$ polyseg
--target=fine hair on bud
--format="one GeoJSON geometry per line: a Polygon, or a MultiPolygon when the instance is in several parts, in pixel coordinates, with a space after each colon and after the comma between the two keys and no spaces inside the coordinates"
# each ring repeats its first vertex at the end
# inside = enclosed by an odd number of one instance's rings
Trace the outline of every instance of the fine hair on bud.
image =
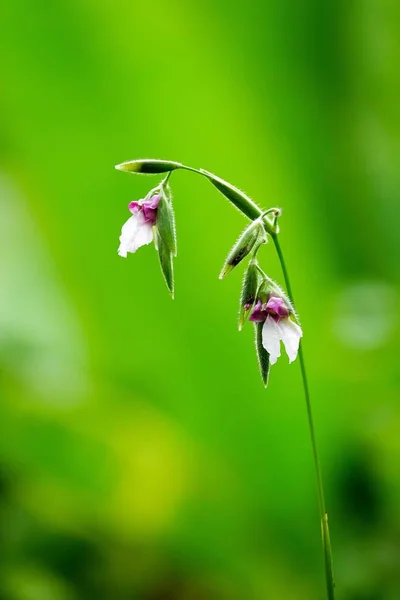
{"type": "Polygon", "coordinates": [[[249,263],[243,278],[240,299],[238,327],[239,331],[240,331],[250,314],[258,298],[258,294],[262,279],[256,259],[252,259],[249,263]]]}
{"type": "Polygon", "coordinates": [[[159,235],[173,256],[177,256],[177,243],[175,221],[175,217],[172,202],[172,194],[171,189],[168,183],[161,185],[160,189],[161,199],[158,208],[156,227],[159,235]]]}
{"type": "Polygon", "coordinates": [[[168,288],[171,293],[172,298],[174,298],[174,282],[173,259],[173,255],[164,241],[157,230],[156,235],[156,242],[157,250],[159,255],[161,270],[168,288]]]}
{"type": "Polygon", "coordinates": [[[211,183],[215,187],[235,206],[244,214],[253,220],[260,216],[261,212],[258,206],[242,191],[217,176],[203,169],[200,169],[201,173],[207,177],[211,183]]]}
{"type": "Polygon", "coordinates": [[[265,242],[266,238],[262,224],[261,219],[256,219],[244,230],[230,251],[219,276],[220,280],[226,275],[236,266],[252,251],[255,246],[265,242]]]}
{"type": "Polygon", "coordinates": [[[270,366],[270,355],[265,349],[262,343],[262,335],[263,323],[254,323],[255,337],[255,344],[257,357],[261,376],[265,387],[267,387],[269,378],[270,366]]]}

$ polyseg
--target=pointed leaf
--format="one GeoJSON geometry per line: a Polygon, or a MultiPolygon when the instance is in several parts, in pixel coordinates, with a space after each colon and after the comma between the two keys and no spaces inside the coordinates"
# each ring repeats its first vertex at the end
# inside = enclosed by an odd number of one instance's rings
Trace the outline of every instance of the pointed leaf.
{"type": "Polygon", "coordinates": [[[161,268],[162,272],[168,288],[170,291],[173,298],[174,296],[174,283],[173,262],[173,258],[172,254],[163,240],[157,231],[156,235],[157,241],[157,245],[161,268]]]}
{"type": "Polygon", "coordinates": [[[127,161],[120,164],[115,167],[118,170],[131,173],[154,174],[168,172],[182,167],[182,164],[174,161],[169,161],[154,159],[139,159],[137,160],[127,161]]]}
{"type": "Polygon", "coordinates": [[[267,387],[268,383],[269,374],[270,366],[270,355],[265,349],[262,344],[262,330],[264,323],[254,323],[255,335],[255,342],[258,361],[261,374],[265,387],[267,387]]]}
{"type": "Polygon", "coordinates": [[[157,218],[156,225],[158,233],[174,257],[177,255],[177,244],[176,237],[175,220],[173,208],[171,200],[173,200],[169,186],[161,186],[161,193],[162,196],[157,211],[157,218]]]}

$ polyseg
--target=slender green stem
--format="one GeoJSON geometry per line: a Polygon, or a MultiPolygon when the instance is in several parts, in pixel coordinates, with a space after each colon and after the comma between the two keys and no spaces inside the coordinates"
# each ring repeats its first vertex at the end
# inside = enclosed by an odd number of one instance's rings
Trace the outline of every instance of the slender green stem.
{"type": "MultiPolygon", "coordinates": [[[[322,476],[315,433],[311,402],[307,377],[303,350],[301,340],[298,353],[303,383],[311,442],[317,482],[318,498],[321,523],[322,540],[324,551],[326,581],[328,597],[329,600],[334,600],[334,581],[332,555],[330,540],[328,521],[328,516],[326,511],[322,476]]],[[[281,266],[288,294],[294,305],[294,300],[288,272],[277,234],[272,236],[281,266]]]]}
{"type": "MultiPolygon", "coordinates": [[[[198,169],[172,161],[162,161],[154,159],[144,159],[146,160],[129,161],[115,167],[119,170],[130,172],[157,173],[179,169],[184,169],[206,177],[211,183],[247,217],[253,220],[261,218],[266,232],[272,236],[282,269],[288,294],[293,303],[293,296],[288,272],[278,238],[278,219],[280,215],[280,209],[271,209],[264,211],[243,192],[217,176],[203,169],[198,169]],[[271,212],[275,215],[272,222],[267,216],[271,212]]],[[[328,600],[334,600],[334,580],[330,539],[328,521],[328,516],[326,512],[322,478],[312,414],[312,410],[303,351],[301,341],[299,347],[299,359],[303,383],[312,448],[317,481],[318,499],[321,522],[322,539],[324,551],[326,581],[328,600]]],[[[167,182],[170,175],[169,173],[163,182],[167,182]]],[[[264,273],[260,270],[264,277],[264,273]]]]}

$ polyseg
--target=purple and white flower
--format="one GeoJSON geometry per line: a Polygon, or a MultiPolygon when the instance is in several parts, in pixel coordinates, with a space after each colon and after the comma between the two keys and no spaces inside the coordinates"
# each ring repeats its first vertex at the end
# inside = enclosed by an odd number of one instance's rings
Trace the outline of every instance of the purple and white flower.
{"type": "Polygon", "coordinates": [[[280,342],[282,341],[285,347],[290,363],[296,359],[298,351],[300,340],[303,334],[302,330],[299,325],[290,318],[292,311],[282,298],[271,295],[264,304],[259,300],[255,305],[251,314],[248,320],[258,323],[264,323],[262,330],[262,344],[265,349],[270,355],[270,365],[275,364],[280,356],[280,342]]]}
{"type": "Polygon", "coordinates": [[[155,194],[150,197],[142,200],[131,202],[128,207],[132,215],[122,227],[118,254],[123,257],[127,257],[127,253],[134,253],[141,246],[151,243],[153,239],[153,226],[155,225],[157,217],[157,209],[162,196],[158,194],[155,194]]]}

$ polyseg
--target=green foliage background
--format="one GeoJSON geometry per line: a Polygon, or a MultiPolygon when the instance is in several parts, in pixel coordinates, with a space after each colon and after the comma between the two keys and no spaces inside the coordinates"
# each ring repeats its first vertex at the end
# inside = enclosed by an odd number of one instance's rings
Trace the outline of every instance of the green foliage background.
{"type": "MultiPolygon", "coordinates": [[[[240,335],[236,328],[241,265],[221,283],[217,276],[227,252],[246,222],[207,182],[188,172],[172,174],[179,252],[176,262],[176,298],[172,303],[161,276],[152,245],[123,261],[116,253],[121,224],[128,218],[127,202],[142,197],[159,179],[118,173],[112,166],[125,160],[149,156],[176,160],[217,173],[249,193],[263,207],[282,206],[281,236],[301,317],[330,517],[339,598],[354,600],[395,600],[400,597],[400,530],[398,316],[400,183],[399,41],[400,7],[394,0],[359,2],[301,0],[166,2],[13,0],[0,7],[2,82],[0,101],[0,228],[1,560],[1,600],[197,600],[320,599],[325,594],[314,474],[298,363],[288,366],[284,357],[272,370],[268,391],[263,390],[257,368],[250,325],[240,335]]],[[[266,272],[283,282],[272,244],[259,252],[266,272]]]]}

